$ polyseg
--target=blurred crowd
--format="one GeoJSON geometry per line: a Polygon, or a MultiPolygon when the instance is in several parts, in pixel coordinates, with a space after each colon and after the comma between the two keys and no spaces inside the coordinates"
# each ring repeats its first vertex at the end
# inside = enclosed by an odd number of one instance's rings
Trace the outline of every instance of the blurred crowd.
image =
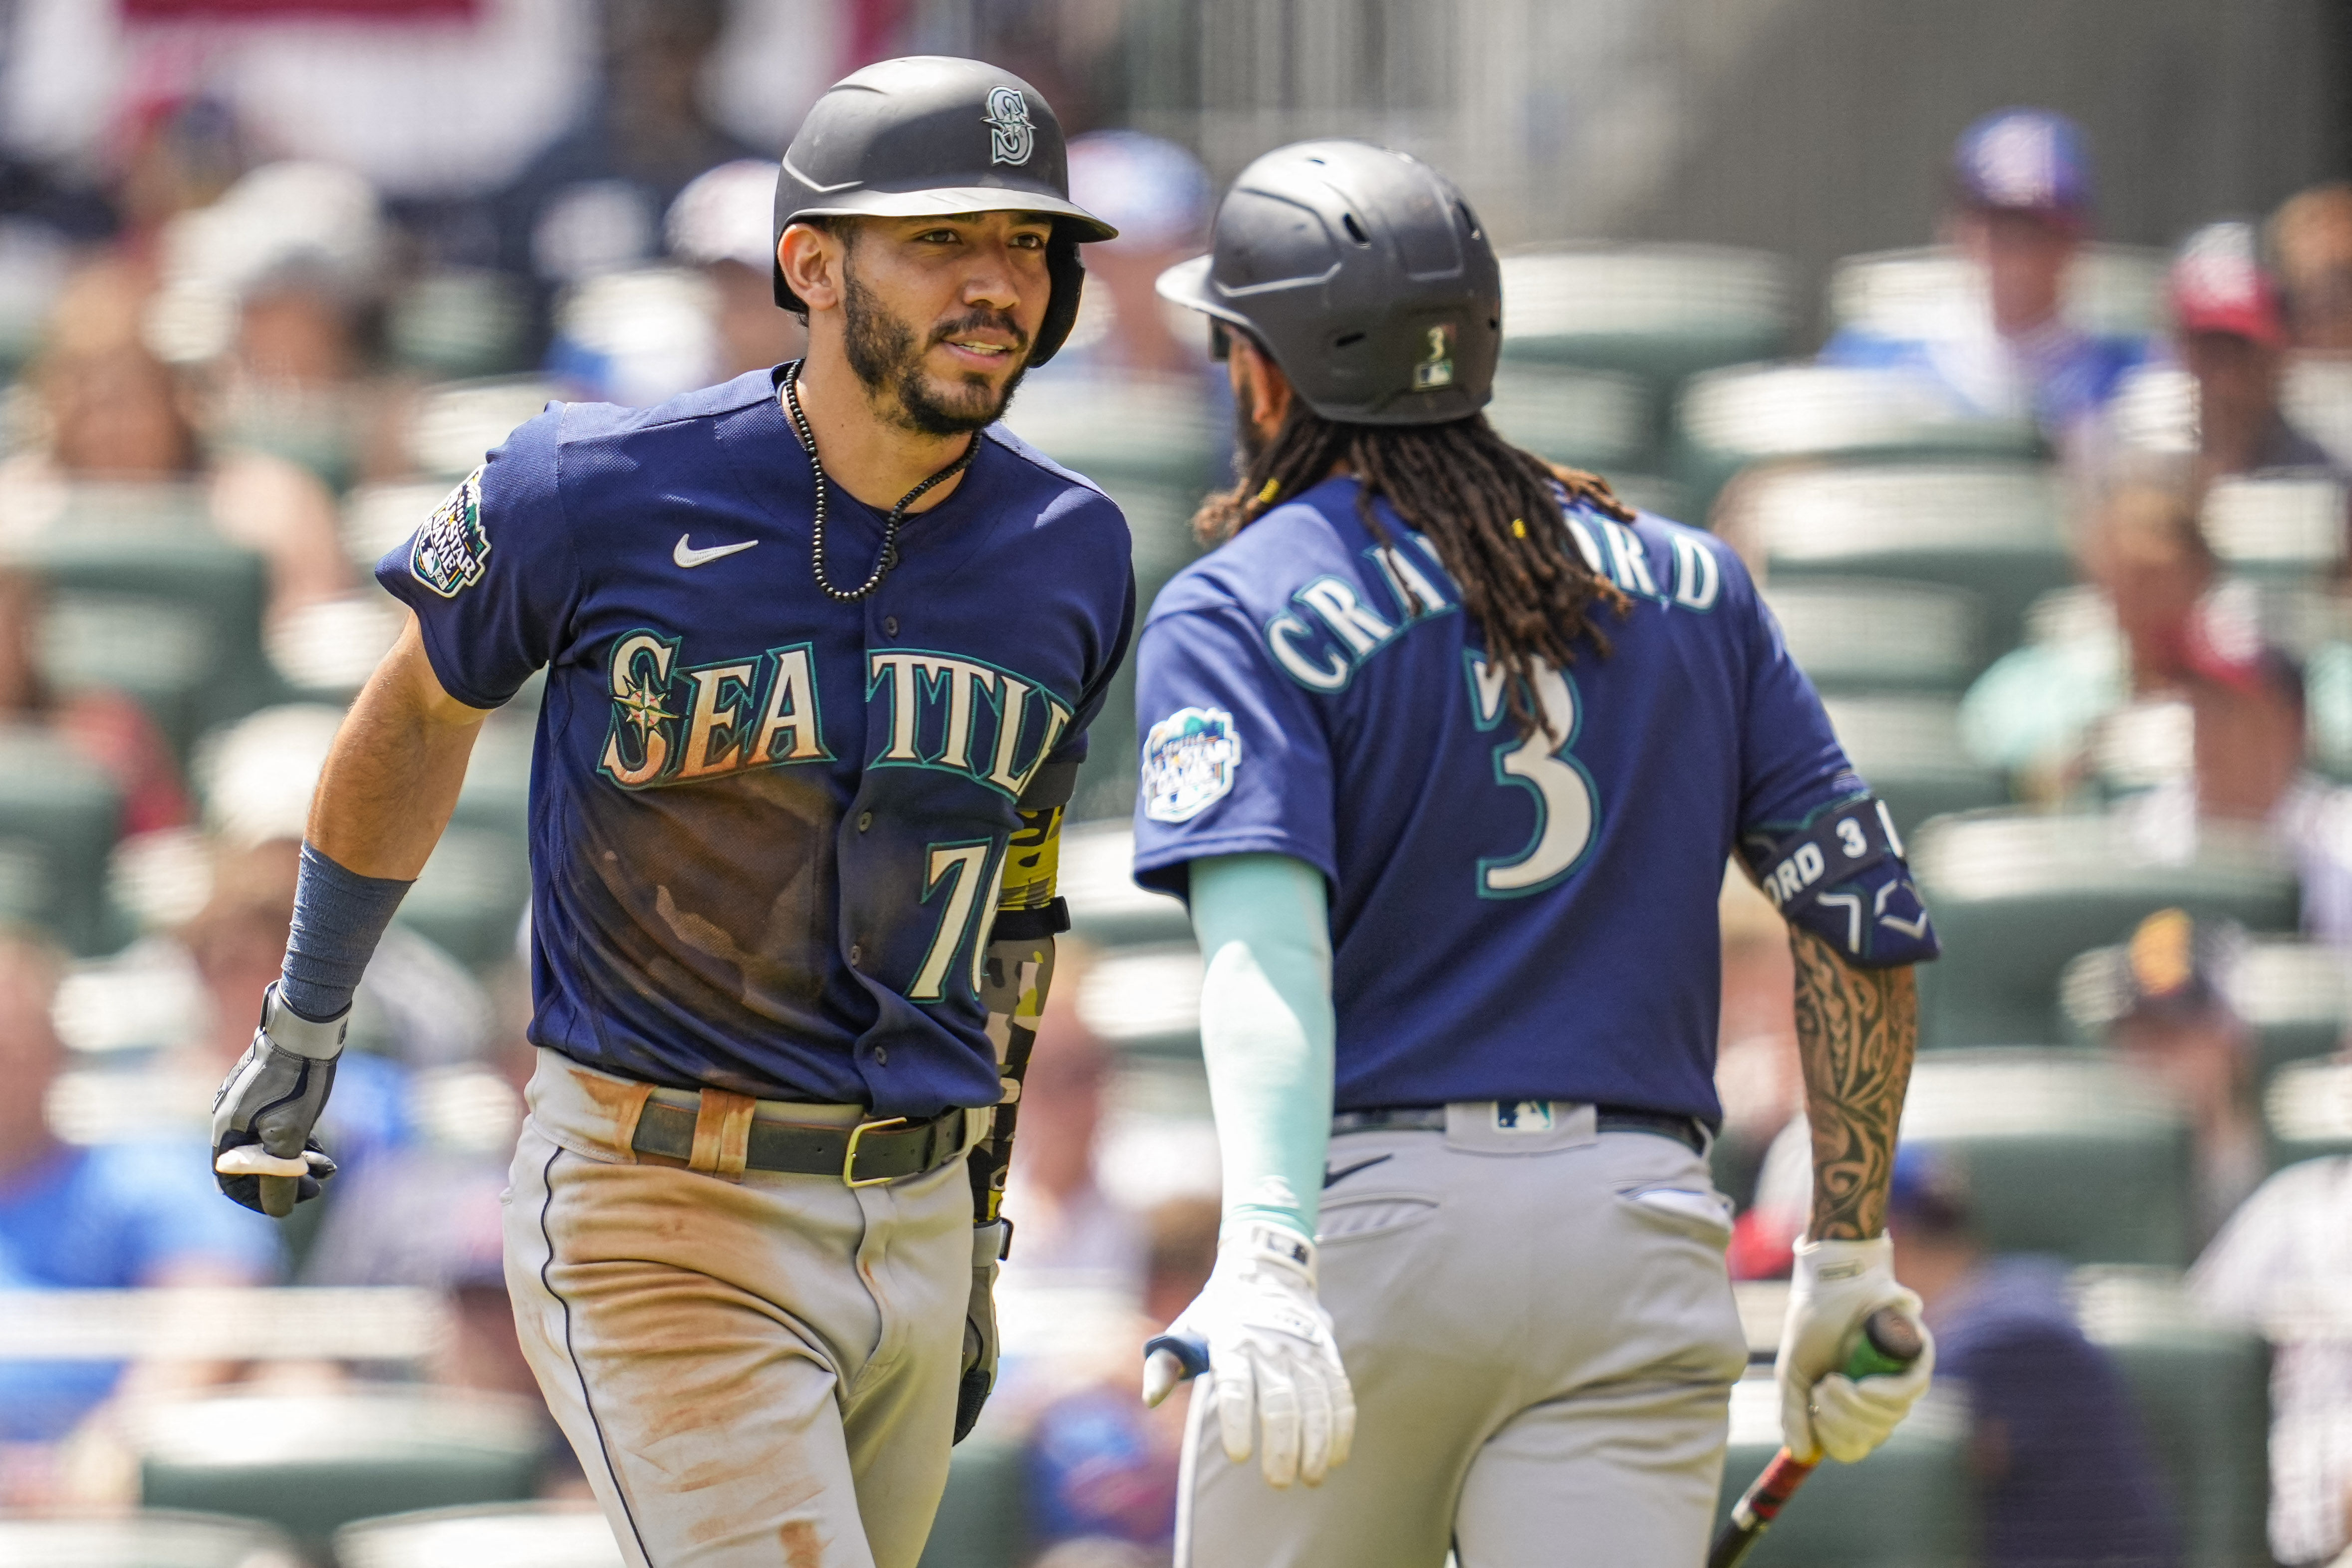
{"type": "MultiPolygon", "coordinates": [[[[226,1387],[317,1394],[397,1374],[462,1397],[536,1403],[505,1307],[497,1209],[529,1060],[520,805],[533,699],[493,719],[454,834],[371,969],[324,1139],[342,1167],[325,1201],[280,1228],[217,1197],[204,1160],[205,1097],[240,1051],[283,949],[309,789],[338,714],[398,626],[369,569],[509,427],[553,395],[642,404],[792,357],[801,329],[773,305],[768,271],[775,146],[713,117],[705,94],[730,20],[721,0],[602,0],[585,109],[470,189],[389,193],[353,158],[302,156],[185,64],[130,87],[89,157],[0,167],[0,1058],[17,1091],[0,1106],[0,1294],[289,1283],[431,1292],[442,1330],[397,1367],[341,1357],[0,1359],[0,1508],[133,1498],[145,1412],[226,1387]]],[[[2207,837],[2253,836],[2293,867],[2308,943],[2352,946],[2352,624],[2342,584],[2352,509],[2352,184],[2305,190],[2266,216],[2217,216],[2158,263],[2099,241],[2092,148],[2063,116],[2027,109],[1972,126],[1944,169],[1938,284],[1910,310],[1840,320],[1811,368],[1901,378],[1955,419],[2022,424],[2058,474],[2071,574],[1958,701],[1965,751],[2018,804],[2111,818],[2129,851],[2154,866],[2195,862],[2207,837]],[[2322,518],[2293,539],[2319,567],[2289,579],[2245,571],[2242,517],[2322,518]]],[[[1214,1163],[1151,1142],[1153,1121],[1206,1113],[1123,1044],[1124,969],[1069,960],[1031,1071],[1012,1194],[1005,1382],[982,1435],[1015,1456],[1028,1552],[1054,1568],[1145,1568],[1170,1556],[1182,1403],[1146,1412],[1134,1397],[1137,1342],[1197,1291],[1215,1249],[1214,1163]]],[[[2197,1310],[2272,1340],[2269,1542],[2282,1563],[2318,1564],[2352,1549],[2352,1334],[2313,1304],[2352,1300],[2352,1154],[2280,1162],[2246,931],[2171,906],[2102,936],[2084,1028],[2095,1053],[2179,1110],[2191,1152],[2197,1310]]],[[[1894,1231],[1971,1417],[1987,1562],[2187,1562],[2183,1525],[2117,1366],[2084,1330],[2064,1267],[2000,1245],[1966,1159],[1922,1149],[1897,1168],[1894,1231]]],[[[1213,432],[1221,379],[1151,282],[1202,240],[1212,178],[1184,148],[1126,129],[1098,71],[1101,6],[1001,6],[999,47],[1065,109],[1074,197],[1123,231],[1090,252],[1086,310],[1062,359],[1023,395],[1087,471],[1122,408],[1180,406],[1213,432]]],[[[1784,935],[1760,896],[1726,886],[1718,1182],[1743,1204],[1732,1261],[1747,1281],[1785,1275],[1809,1180],[1784,935]]],[[[1189,468],[1132,454],[1113,484],[1160,574],[1186,553],[1189,468]]],[[[1773,574],[1760,489],[1804,463],[1752,461],[1712,500],[1692,480],[1679,498],[1773,574]]],[[[576,1495],[580,1479],[542,1425],[536,1489],[576,1495]]],[[[898,38],[855,5],[849,52],[898,38]]]]}

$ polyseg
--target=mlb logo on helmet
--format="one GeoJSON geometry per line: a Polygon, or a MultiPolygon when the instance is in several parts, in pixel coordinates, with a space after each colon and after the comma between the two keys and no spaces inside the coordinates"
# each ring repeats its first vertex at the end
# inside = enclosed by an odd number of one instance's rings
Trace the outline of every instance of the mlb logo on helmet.
{"type": "Polygon", "coordinates": [[[1412,367],[1412,384],[1413,391],[1427,391],[1452,385],[1455,379],[1454,357],[1454,328],[1451,323],[1438,323],[1426,328],[1424,354],[1412,367]]]}
{"type": "Polygon", "coordinates": [[[1026,102],[1020,89],[1008,84],[993,88],[987,95],[985,122],[992,126],[992,163],[1018,166],[1027,163],[1034,148],[1034,125],[1029,117],[1026,102]]]}
{"type": "Polygon", "coordinates": [[[1142,746],[1142,781],[1146,816],[1154,820],[1182,823],[1195,816],[1230,792],[1239,760],[1239,739],[1231,715],[1220,709],[1186,707],[1150,727],[1142,746]]]}

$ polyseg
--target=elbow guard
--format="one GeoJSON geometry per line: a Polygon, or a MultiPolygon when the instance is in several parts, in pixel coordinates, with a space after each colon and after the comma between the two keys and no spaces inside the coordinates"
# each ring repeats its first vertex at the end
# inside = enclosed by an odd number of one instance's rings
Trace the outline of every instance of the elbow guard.
{"type": "Polygon", "coordinates": [[[1933,960],[1941,951],[1929,917],[1904,859],[1903,847],[1884,804],[1866,795],[1825,810],[1791,833],[1749,833],[1739,843],[1741,857],[1786,921],[1823,939],[1859,968],[1891,968],[1933,960]]]}

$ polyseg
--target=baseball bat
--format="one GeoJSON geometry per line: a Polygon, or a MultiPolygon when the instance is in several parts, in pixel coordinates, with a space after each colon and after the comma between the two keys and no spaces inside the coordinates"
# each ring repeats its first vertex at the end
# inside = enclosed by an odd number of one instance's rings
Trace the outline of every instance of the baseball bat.
{"type": "MultiPolygon", "coordinates": [[[[1714,1542],[1707,1559],[1707,1568],[1737,1568],[1819,1463],[1799,1461],[1783,1447],[1735,1505],[1729,1519],[1714,1542]]],[[[1866,1318],[1841,1371],[1851,1379],[1898,1373],[1908,1368],[1924,1349],[1917,1326],[1891,1308],[1882,1308],[1866,1318]]]]}

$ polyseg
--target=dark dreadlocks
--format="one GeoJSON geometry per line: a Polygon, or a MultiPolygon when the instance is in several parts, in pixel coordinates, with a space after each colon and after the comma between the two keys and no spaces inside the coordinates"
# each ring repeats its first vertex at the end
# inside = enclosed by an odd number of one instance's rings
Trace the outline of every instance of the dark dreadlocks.
{"type": "Polygon", "coordinates": [[[1553,729],[1534,689],[1534,661],[1564,669],[1573,661],[1575,644],[1588,639],[1604,658],[1611,646],[1593,612],[1601,604],[1622,615],[1631,603],[1614,584],[1586,564],[1560,520],[1563,504],[1582,503],[1627,523],[1635,517],[1598,476],[1553,465],[1505,441],[1483,414],[1433,426],[1375,426],[1329,422],[1295,398],[1281,428],[1244,467],[1234,489],[1211,495],[1193,518],[1196,533],[1207,546],[1223,542],[1272,507],[1320,483],[1341,462],[1359,479],[1358,512],[1379,545],[1393,542],[1370,502],[1375,493],[1386,498],[1400,518],[1427,537],[1464,595],[1464,607],[1480,631],[1488,655],[1506,670],[1508,709],[1522,736],[1553,729]]]}

